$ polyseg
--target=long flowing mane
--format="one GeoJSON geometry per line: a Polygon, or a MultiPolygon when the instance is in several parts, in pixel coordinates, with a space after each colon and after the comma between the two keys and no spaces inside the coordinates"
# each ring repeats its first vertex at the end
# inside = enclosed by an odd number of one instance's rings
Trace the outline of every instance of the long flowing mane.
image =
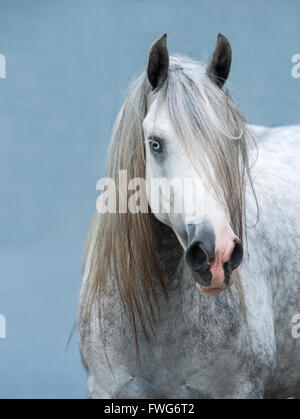
{"type": "MultiPolygon", "coordinates": [[[[152,92],[145,72],[135,79],[130,86],[123,106],[114,127],[107,163],[106,176],[112,178],[118,186],[118,170],[126,170],[129,178],[145,178],[145,154],[142,124],[153,98],[157,97],[159,103],[166,103],[171,122],[188,158],[197,171],[206,171],[207,185],[227,211],[233,231],[243,240],[246,225],[245,204],[246,182],[252,187],[250,174],[249,147],[253,145],[253,140],[246,126],[246,120],[234,104],[229,94],[215,85],[207,75],[202,64],[185,57],[171,55],[168,76],[162,88],[157,92],[152,92]]],[[[156,239],[152,224],[152,215],[150,211],[146,214],[118,213],[95,214],[87,239],[84,271],[85,283],[83,288],[79,316],[80,322],[89,323],[91,315],[95,310],[101,321],[101,309],[103,296],[107,291],[110,281],[115,281],[119,291],[122,306],[129,317],[136,339],[137,321],[141,324],[145,335],[149,338],[149,329],[159,317],[159,303],[158,292],[162,291],[167,295],[163,277],[160,270],[156,239]]],[[[242,298],[242,292],[238,274],[234,275],[242,298]]],[[[117,185],[118,194],[123,193],[117,185]]]]}

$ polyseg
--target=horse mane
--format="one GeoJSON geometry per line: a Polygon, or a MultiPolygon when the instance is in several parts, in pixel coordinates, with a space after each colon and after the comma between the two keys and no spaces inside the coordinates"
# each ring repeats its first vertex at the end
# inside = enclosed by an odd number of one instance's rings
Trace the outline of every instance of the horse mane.
{"type": "MultiPolygon", "coordinates": [[[[166,103],[172,125],[182,146],[196,171],[206,172],[207,186],[226,210],[233,230],[243,242],[246,222],[245,204],[246,184],[247,178],[253,191],[250,171],[249,150],[254,141],[246,126],[246,119],[236,107],[229,94],[215,85],[206,74],[205,67],[198,62],[182,56],[171,56],[168,75],[164,84],[158,92],[152,92],[144,70],[130,85],[125,101],[114,126],[107,161],[106,176],[112,178],[117,186],[117,203],[122,192],[118,179],[119,170],[127,170],[128,181],[133,178],[145,178],[145,154],[142,124],[152,100],[157,97],[159,103],[166,103]]],[[[152,216],[150,209],[148,213],[110,213],[100,214],[96,212],[89,231],[86,247],[84,269],[84,283],[79,311],[79,322],[89,325],[92,313],[96,313],[101,322],[103,296],[107,292],[110,282],[114,281],[119,291],[122,306],[130,320],[137,345],[137,324],[140,323],[146,337],[149,338],[149,326],[153,331],[153,323],[159,319],[159,292],[167,293],[160,267],[156,239],[152,224],[152,216]]],[[[237,270],[234,274],[241,302],[243,302],[242,285],[237,270]]]]}

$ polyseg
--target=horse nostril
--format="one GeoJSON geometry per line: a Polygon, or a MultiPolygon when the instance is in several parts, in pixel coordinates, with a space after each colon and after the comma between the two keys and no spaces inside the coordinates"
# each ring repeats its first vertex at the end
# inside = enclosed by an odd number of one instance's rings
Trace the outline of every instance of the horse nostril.
{"type": "Polygon", "coordinates": [[[187,264],[192,270],[197,271],[204,271],[208,269],[208,260],[209,260],[208,256],[206,252],[199,241],[198,241],[191,243],[191,244],[187,249],[185,255],[185,260],[187,264]]]}
{"type": "Polygon", "coordinates": [[[241,244],[240,243],[236,243],[230,258],[230,268],[233,270],[237,268],[241,263],[243,258],[243,248],[241,244]]]}

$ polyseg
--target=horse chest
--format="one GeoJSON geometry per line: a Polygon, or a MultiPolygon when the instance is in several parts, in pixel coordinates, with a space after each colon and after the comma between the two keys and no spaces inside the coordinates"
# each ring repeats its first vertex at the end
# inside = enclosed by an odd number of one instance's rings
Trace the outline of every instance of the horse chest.
{"type": "Polygon", "coordinates": [[[173,287],[170,287],[169,304],[162,304],[160,323],[155,326],[155,334],[149,344],[140,329],[138,333],[141,364],[137,362],[134,339],[126,318],[120,318],[118,312],[110,311],[106,318],[106,351],[113,373],[109,369],[101,348],[94,343],[87,349],[86,358],[92,361],[94,377],[101,377],[101,382],[91,378],[91,388],[95,389],[98,398],[101,393],[106,397],[162,397],[184,397],[189,398],[226,397],[227,393],[234,392],[238,382],[247,374],[248,365],[250,360],[254,369],[259,366],[260,361],[251,358],[251,353],[247,349],[247,331],[242,324],[241,315],[232,304],[231,300],[225,293],[213,300],[200,295],[187,280],[183,288],[178,287],[179,279],[174,277],[173,287]]]}

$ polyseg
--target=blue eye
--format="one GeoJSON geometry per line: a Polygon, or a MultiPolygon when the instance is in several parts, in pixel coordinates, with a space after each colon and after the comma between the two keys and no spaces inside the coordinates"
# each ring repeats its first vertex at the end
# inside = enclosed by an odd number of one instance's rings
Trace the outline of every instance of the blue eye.
{"type": "Polygon", "coordinates": [[[162,150],[162,146],[160,142],[156,139],[154,140],[152,140],[151,143],[151,147],[154,152],[161,152],[162,150]]]}

